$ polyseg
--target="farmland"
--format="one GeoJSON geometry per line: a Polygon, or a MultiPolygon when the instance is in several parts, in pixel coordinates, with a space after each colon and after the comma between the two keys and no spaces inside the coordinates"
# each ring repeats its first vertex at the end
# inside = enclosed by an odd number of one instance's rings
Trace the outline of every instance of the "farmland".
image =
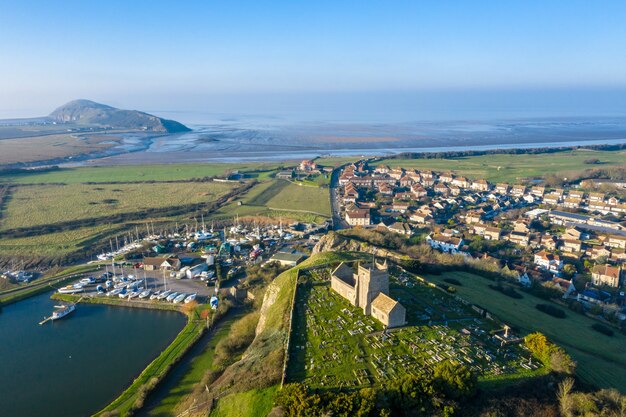
{"type": "Polygon", "coordinates": [[[408,326],[384,332],[381,324],[352,305],[331,290],[328,284],[329,270],[310,272],[298,287],[288,371],[288,380],[305,382],[312,387],[329,388],[379,386],[408,374],[421,374],[442,360],[449,360],[469,366],[484,380],[501,379],[514,379],[543,372],[543,368],[536,362],[531,362],[529,352],[515,343],[502,347],[492,335],[499,327],[445,293],[415,280],[402,284],[396,281],[391,287],[391,295],[401,301],[407,309],[408,326]]]}
{"type": "Polygon", "coordinates": [[[115,214],[132,212],[155,208],[212,201],[232,189],[232,185],[223,183],[205,182],[199,183],[122,184],[104,184],[38,185],[17,187],[13,192],[10,201],[5,210],[2,230],[25,227],[29,227],[74,220],[78,220],[115,214]]]}
{"type": "Polygon", "coordinates": [[[591,329],[594,320],[573,312],[567,312],[566,319],[559,319],[538,311],[534,305],[547,302],[524,292],[523,299],[513,299],[499,295],[494,295],[494,291],[488,288],[491,281],[473,274],[462,272],[450,272],[440,276],[428,276],[427,279],[440,283],[446,278],[455,278],[463,284],[457,287],[459,296],[488,310],[507,322],[525,332],[540,331],[565,349],[578,363],[577,374],[587,381],[601,387],[614,387],[626,393],[626,358],[624,351],[626,336],[618,332],[612,337],[606,336],[591,329]]]}
{"type": "Polygon", "coordinates": [[[321,221],[325,218],[330,216],[330,202],[327,188],[308,186],[300,186],[284,180],[270,180],[257,184],[240,199],[241,205],[235,203],[225,206],[215,214],[215,218],[227,218],[235,215],[248,216],[263,215],[273,217],[282,216],[286,218],[292,218],[315,221],[321,221]]]}
{"type": "Polygon", "coordinates": [[[172,181],[190,180],[196,178],[202,178],[210,176],[219,176],[235,170],[254,176],[262,176],[267,172],[277,169],[277,164],[269,163],[250,163],[242,164],[212,163],[210,164],[168,164],[146,165],[88,167],[64,168],[38,171],[36,170],[0,175],[0,182],[19,184],[31,184],[54,183],[74,184],[91,182],[98,183],[123,182],[172,181]]]}
{"type": "Polygon", "coordinates": [[[626,167],[626,151],[599,151],[584,149],[578,150],[536,154],[493,154],[445,159],[384,159],[375,164],[380,165],[387,165],[394,167],[414,168],[422,170],[447,171],[453,170],[459,175],[464,175],[471,179],[483,179],[493,182],[512,182],[525,178],[541,177],[545,175],[552,174],[567,176],[592,168],[606,168],[618,166],[626,167]],[[584,162],[590,159],[598,159],[600,163],[591,165],[584,162]]]}

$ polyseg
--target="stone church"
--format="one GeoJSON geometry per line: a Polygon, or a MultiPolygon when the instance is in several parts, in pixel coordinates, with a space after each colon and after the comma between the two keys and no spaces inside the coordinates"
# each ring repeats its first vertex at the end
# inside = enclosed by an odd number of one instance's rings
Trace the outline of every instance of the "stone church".
{"type": "Polygon", "coordinates": [[[375,261],[371,263],[359,263],[356,272],[345,263],[341,263],[331,274],[331,288],[354,305],[362,309],[364,314],[373,316],[387,327],[397,327],[405,324],[406,310],[400,303],[389,297],[389,276],[386,261],[382,264],[375,261]]]}

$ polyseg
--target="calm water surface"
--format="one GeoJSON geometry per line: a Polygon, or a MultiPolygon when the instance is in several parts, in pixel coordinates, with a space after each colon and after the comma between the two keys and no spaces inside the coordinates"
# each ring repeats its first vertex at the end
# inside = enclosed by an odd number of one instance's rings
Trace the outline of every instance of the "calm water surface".
{"type": "Polygon", "coordinates": [[[76,311],[62,320],[41,326],[37,325],[42,318],[51,314],[54,305],[60,303],[49,299],[50,294],[43,294],[4,307],[0,313],[0,416],[25,417],[62,417],[87,416],[99,410],[116,397],[173,339],[186,323],[183,315],[171,312],[80,304],[76,311]]]}

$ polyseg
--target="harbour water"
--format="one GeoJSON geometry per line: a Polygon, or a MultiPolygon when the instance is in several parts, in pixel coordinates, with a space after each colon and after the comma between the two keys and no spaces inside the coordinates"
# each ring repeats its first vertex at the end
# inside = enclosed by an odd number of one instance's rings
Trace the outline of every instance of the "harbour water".
{"type": "Polygon", "coordinates": [[[50,293],[36,296],[4,307],[0,313],[0,416],[38,417],[74,417],[90,415],[104,407],[125,389],[133,380],[174,338],[184,325],[186,320],[183,315],[172,312],[82,304],[72,313],[64,319],[39,326],[38,322],[45,316],[49,316],[58,301],[49,300],[50,293]]]}

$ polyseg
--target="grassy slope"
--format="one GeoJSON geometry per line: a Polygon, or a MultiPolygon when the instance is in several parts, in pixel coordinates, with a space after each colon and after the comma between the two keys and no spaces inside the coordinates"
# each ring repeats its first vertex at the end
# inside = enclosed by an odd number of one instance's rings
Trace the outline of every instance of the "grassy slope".
{"type": "Polygon", "coordinates": [[[210,335],[210,339],[201,353],[196,356],[188,365],[182,376],[168,392],[164,398],[160,400],[159,404],[148,412],[148,416],[161,417],[165,417],[175,415],[175,409],[185,396],[192,392],[195,387],[202,379],[207,370],[212,367],[215,352],[215,348],[219,341],[228,335],[231,326],[236,320],[240,319],[243,314],[235,314],[230,317],[225,318],[218,324],[219,328],[210,335]]]}
{"type": "Polygon", "coordinates": [[[273,407],[274,399],[278,386],[273,386],[259,390],[253,390],[243,393],[227,396],[219,400],[216,406],[211,413],[209,417],[233,417],[237,416],[256,417],[266,417],[273,407]]]}
{"type": "Polygon", "coordinates": [[[523,299],[512,299],[496,293],[487,286],[492,282],[481,277],[466,272],[451,272],[440,276],[427,276],[429,280],[440,283],[447,277],[457,279],[462,282],[463,286],[456,286],[459,296],[487,309],[503,320],[527,332],[540,331],[565,348],[578,363],[578,374],[584,379],[600,387],[614,387],[626,393],[626,356],[623,351],[626,344],[626,336],[616,332],[613,337],[608,337],[589,328],[596,321],[567,310],[567,319],[558,319],[538,311],[534,305],[547,302],[524,292],[523,299]]]}
{"type": "Polygon", "coordinates": [[[408,168],[429,169],[437,171],[447,171],[452,170],[460,175],[464,175],[472,179],[484,179],[494,182],[513,182],[519,179],[557,173],[567,174],[575,171],[579,172],[586,169],[595,168],[606,168],[611,166],[626,165],[626,151],[606,151],[577,150],[563,152],[532,155],[511,155],[507,154],[474,156],[449,159],[389,159],[381,160],[378,164],[408,168]],[[595,158],[600,160],[602,164],[594,165],[586,165],[583,160],[595,158]]]}
{"type": "Polygon", "coordinates": [[[112,214],[132,212],[152,208],[156,208],[211,201],[226,193],[232,188],[232,184],[208,182],[204,183],[133,184],[105,184],[41,185],[22,187],[15,189],[5,211],[1,229],[25,227],[98,217],[112,214]]]}
{"type": "MultiPolygon", "coordinates": [[[[267,289],[263,306],[261,312],[262,316],[255,339],[244,354],[241,360],[225,371],[226,380],[241,381],[253,381],[259,378],[259,372],[263,372],[268,355],[273,352],[280,351],[283,357],[286,338],[288,333],[290,310],[295,288],[295,281],[298,269],[305,267],[323,264],[355,259],[356,255],[348,253],[325,252],[309,258],[298,266],[287,271],[278,276],[267,289]],[[268,301],[268,293],[276,296],[271,298],[273,302],[268,301]]],[[[221,417],[232,416],[258,416],[254,410],[249,414],[242,413],[227,404],[272,404],[275,385],[259,390],[255,389],[244,392],[239,392],[228,394],[219,400],[216,409],[221,414],[214,414],[221,417]],[[265,397],[271,392],[271,401],[265,397]],[[227,405],[220,405],[221,401],[227,405]]],[[[272,371],[279,374],[282,370],[282,360],[280,364],[281,369],[273,369],[272,371]]]]}

